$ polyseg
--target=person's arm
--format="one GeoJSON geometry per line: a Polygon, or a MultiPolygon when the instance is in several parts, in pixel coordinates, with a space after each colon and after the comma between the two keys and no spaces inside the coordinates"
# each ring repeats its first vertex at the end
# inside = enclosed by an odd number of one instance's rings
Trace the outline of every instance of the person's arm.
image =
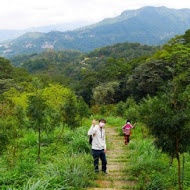
{"type": "Polygon", "coordinates": [[[136,124],[136,122],[135,122],[132,127],[133,128],[135,128],[136,124]]]}
{"type": "Polygon", "coordinates": [[[96,122],[93,118],[92,124],[88,132],[88,135],[94,135],[95,131],[94,129],[95,127],[95,122],[96,122]]]}
{"type": "Polygon", "coordinates": [[[106,142],[106,139],[105,132],[104,133],[104,150],[105,154],[107,150],[106,142]]]}
{"type": "Polygon", "coordinates": [[[125,131],[125,124],[122,128],[124,134],[126,134],[125,131]]]}

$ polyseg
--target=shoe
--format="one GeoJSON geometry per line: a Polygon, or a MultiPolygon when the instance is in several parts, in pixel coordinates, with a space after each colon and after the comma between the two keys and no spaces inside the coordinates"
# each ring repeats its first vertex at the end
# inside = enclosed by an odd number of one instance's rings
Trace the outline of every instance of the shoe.
{"type": "Polygon", "coordinates": [[[102,171],[102,173],[107,174],[109,173],[106,171],[102,171]]]}

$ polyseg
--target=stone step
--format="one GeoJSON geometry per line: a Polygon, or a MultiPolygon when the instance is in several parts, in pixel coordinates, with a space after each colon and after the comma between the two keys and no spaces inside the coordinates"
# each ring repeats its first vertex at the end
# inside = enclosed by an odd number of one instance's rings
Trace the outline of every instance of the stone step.
{"type": "Polygon", "coordinates": [[[116,187],[116,188],[120,189],[126,186],[130,186],[134,183],[133,182],[125,180],[116,180],[112,181],[106,180],[95,180],[95,183],[99,185],[99,187],[104,188],[112,188],[112,189],[116,187]]]}

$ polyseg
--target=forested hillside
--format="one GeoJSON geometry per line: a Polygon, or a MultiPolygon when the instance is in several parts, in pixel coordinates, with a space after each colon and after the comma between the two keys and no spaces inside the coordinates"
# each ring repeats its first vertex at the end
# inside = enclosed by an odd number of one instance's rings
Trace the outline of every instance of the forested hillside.
{"type": "MultiPolygon", "coordinates": [[[[114,45],[96,49],[88,54],[81,53],[76,51],[63,51],[57,52],[52,50],[46,51],[39,55],[35,54],[12,57],[11,61],[12,65],[16,66],[20,66],[26,69],[30,73],[34,75],[39,75],[43,78],[48,78],[52,81],[59,82],[73,89],[78,92],[76,93],[86,99],[84,100],[89,103],[92,96],[92,90],[96,87],[97,83],[108,82],[113,79],[114,80],[118,78],[120,74],[120,78],[118,84],[122,85],[121,88],[125,91],[120,95],[120,99],[125,100],[124,95],[126,91],[122,86],[125,85],[121,80],[124,80],[126,73],[131,73],[134,68],[142,61],[148,58],[149,55],[152,55],[160,48],[152,46],[142,45],[138,43],[120,43],[114,45]],[[88,93],[87,97],[86,97],[85,93],[88,93]],[[135,57],[138,60],[134,60],[135,57]]],[[[114,102],[119,101],[115,99],[114,102]]]]}
{"type": "Polygon", "coordinates": [[[68,77],[70,76],[70,72],[74,75],[79,76],[81,69],[84,70],[84,69],[97,71],[99,67],[99,69],[103,67],[110,58],[121,59],[126,62],[142,56],[147,56],[151,55],[156,52],[159,48],[158,46],[154,46],[142,45],[138,43],[131,43],[125,42],[127,43],[120,43],[110,46],[95,49],[95,50],[87,54],[82,53],[78,51],[70,50],[65,50],[60,51],[48,50],[40,54],[20,55],[16,56],[11,59],[11,64],[16,67],[21,67],[25,68],[28,72],[32,74],[41,73],[45,73],[53,76],[57,75],[64,74],[68,77]]]}
{"type": "Polygon", "coordinates": [[[0,44],[0,55],[8,58],[20,54],[40,53],[46,49],[53,49],[57,51],[63,50],[78,50],[84,52],[88,52],[100,47],[111,45],[116,43],[127,42],[136,42],[149,45],[158,45],[166,43],[169,39],[177,35],[183,34],[190,26],[190,9],[171,9],[164,7],[144,7],[139,9],[135,10],[124,11],[120,16],[114,18],[106,19],[96,24],[76,30],[67,32],[62,32],[54,31],[47,33],[41,33],[37,32],[31,33],[27,33],[20,37],[8,43],[0,44]]]}
{"type": "MultiPolygon", "coordinates": [[[[130,179],[126,176],[125,180],[135,180],[135,189],[189,189],[190,167],[190,124],[190,45],[190,30],[187,30],[184,35],[174,37],[160,49],[154,47],[125,43],[94,50],[88,54],[72,51],[64,51],[60,52],[48,51],[38,55],[22,56],[15,57],[11,62],[16,66],[23,66],[24,68],[16,68],[10,65],[10,61],[4,58],[0,58],[0,76],[1,82],[0,105],[0,188],[8,189],[80,189],[94,186],[93,179],[97,179],[97,175],[93,173],[92,159],[88,142],[87,133],[92,118],[105,118],[110,125],[117,127],[121,134],[121,126],[126,118],[138,123],[134,141],[125,149],[130,150],[129,155],[122,155],[127,158],[126,166],[130,167],[126,174],[130,174],[130,179]],[[27,74],[25,67],[32,75],[27,74]]],[[[111,143],[107,148],[111,150],[111,143]]]]}

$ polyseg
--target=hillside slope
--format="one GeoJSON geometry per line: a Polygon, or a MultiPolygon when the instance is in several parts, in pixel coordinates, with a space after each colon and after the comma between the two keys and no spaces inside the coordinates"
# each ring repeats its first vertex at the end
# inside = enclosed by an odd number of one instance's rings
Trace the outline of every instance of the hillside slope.
{"type": "Polygon", "coordinates": [[[168,40],[176,35],[184,33],[190,26],[190,9],[171,9],[164,7],[144,7],[137,10],[124,11],[120,16],[114,18],[106,19],[96,24],[77,30],[66,32],[35,33],[28,33],[15,40],[8,44],[0,45],[0,56],[10,57],[19,54],[39,53],[46,49],[52,49],[56,50],[71,49],[78,50],[83,52],[87,52],[91,51],[96,48],[114,44],[122,42],[138,42],[143,44],[156,45],[165,43],[168,40]]]}

